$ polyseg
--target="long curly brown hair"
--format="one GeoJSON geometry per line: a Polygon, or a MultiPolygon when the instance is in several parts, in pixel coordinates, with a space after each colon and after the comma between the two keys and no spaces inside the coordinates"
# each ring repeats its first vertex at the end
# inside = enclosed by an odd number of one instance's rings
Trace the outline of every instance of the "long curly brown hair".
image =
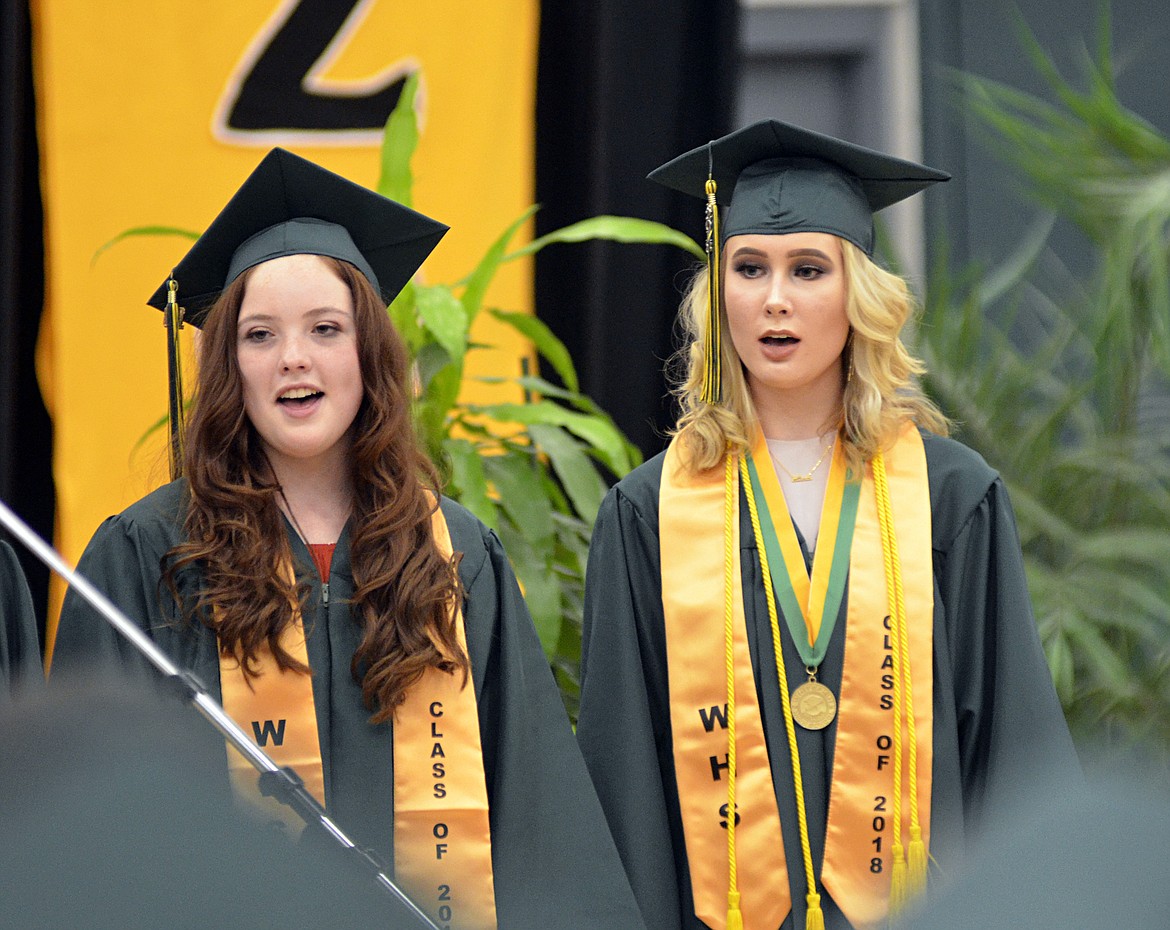
{"type": "MultiPolygon", "coordinates": [[[[403,341],[388,319],[384,304],[365,277],[345,261],[322,258],[352,292],[364,397],[351,429],[352,513],[349,524],[354,593],[350,611],[364,634],[350,664],[374,723],[391,719],[408,689],[430,666],[468,677],[469,661],[457,642],[453,608],[463,596],[454,560],[442,557],[432,536],[431,519],[438,501],[436,470],[419,449],[410,414],[409,361],[403,341]]],[[[278,636],[293,620],[295,603],[303,608],[311,590],[282,568],[293,561],[277,500],[280,489],[265,456],[260,438],[244,411],[242,379],[237,359],[237,320],[250,274],[244,273],[223,292],[203,323],[199,352],[198,378],[187,434],[184,468],[190,492],[183,542],[166,553],[163,580],[189,620],[196,615],[215,631],[223,655],[239,655],[246,676],[254,675],[258,654],[268,650],[281,668],[310,671],[279,645],[278,636]],[[198,596],[184,606],[176,581],[183,568],[197,568],[203,581],[198,596]]]]}

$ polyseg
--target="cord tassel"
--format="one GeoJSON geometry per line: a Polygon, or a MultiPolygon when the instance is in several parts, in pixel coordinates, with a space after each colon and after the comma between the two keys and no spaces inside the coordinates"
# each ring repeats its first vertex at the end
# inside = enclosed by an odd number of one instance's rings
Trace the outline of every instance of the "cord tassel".
{"type": "Polygon", "coordinates": [[[806,926],[806,930],[825,930],[825,926],[823,912],[820,904],[821,896],[815,893],[809,893],[806,897],[807,903],[806,926]]]}
{"type": "Polygon", "coordinates": [[[908,848],[908,860],[906,878],[906,887],[909,899],[913,900],[924,893],[926,886],[928,865],[925,844],[922,838],[922,832],[919,826],[912,825],[910,829],[911,841],[908,848]]]}
{"type": "Polygon", "coordinates": [[[903,912],[908,901],[907,890],[907,865],[905,857],[904,847],[897,843],[892,846],[892,865],[890,895],[890,915],[897,915],[903,912]]]}
{"type": "Polygon", "coordinates": [[[727,919],[726,930],[743,930],[744,926],[742,914],[740,907],[740,894],[736,891],[729,891],[728,896],[729,901],[727,919]]]}

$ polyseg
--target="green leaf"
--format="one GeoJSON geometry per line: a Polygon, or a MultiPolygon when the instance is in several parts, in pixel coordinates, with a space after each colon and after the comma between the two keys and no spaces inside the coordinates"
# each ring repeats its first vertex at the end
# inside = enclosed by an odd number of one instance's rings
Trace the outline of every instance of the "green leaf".
{"type": "Polygon", "coordinates": [[[591,525],[607,489],[592,461],[582,450],[582,446],[560,427],[544,424],[534,424],[529,427],[529,432],[540,450],[547,455],[576,512],[591,525]]]}
{"type": "Polygon", "coordinates": [[[166,226],[141,226],[125,230],[106,242],[97,249],[91,259],[91,267],[95,264],[102,254],[115,245],[129,238],[137,237],[176,236],[194,241],[199,238],[199,233],[178,227],[166,226]]]}
{"type": "Polygon", "coordinates": [[[429,391],[431,383],[435,375],[452,364],[451,356],[447,352],[438,342],[426,342],[421,348],[415,358],[415,367],[420,389],[425,394],[429,391]]]}
{"type": "Polygon", "coordinates": [[[416,284],[409,280],[387,308],[392,322],[405,341],[412,357],[416,355],[425,342],[425,335],[419,324],[416,308],[416,284]]]}
{"type": "Polygon", "coordinates": [[[547,658],[551,660],[556,654],[562,622],[562,615],[559,585],[538,547],[533,545],[526,533],[506,520],[500,527],[499,534],[523,590],[524,598],[547,658]]]}
{"type": "Polygon", "coordinates": [[[1046,245],[1056,220],[1055,213],[1044,213],[1025,232],[1023,240],[1009,255],[1009,259],[1003,267],[988,274],[981,296],[984,301],[991,302],[999,298],[1017,285],[1035,264],[1046,245]]]}
{"type": "Polygon", "coordinates": [[[533,205],[517,218],[496,240],[466,280],[466,286],[461,299],[467,315],[469,325],[474,320],[480,309],[487,290],[504,257],[508,244],[516,233],[539,208],[533,205]]]}
{"type": "Polygon", "coordinates": [[[528,404],[471,405],[469,409],[505,423],[515,423],[527,426],[540,423],[563,427],[587,442],[615,475],[623,476],[631,470],[632,464],[626,439],[612,423],[597,417],[572,411],[548,401],[540,401],[528,404]]]}
{"type": "Polygon", "coordinates": [[[562,400],[582,411],[603,417],[607,416],[591,398],[578,392],[554,384],[542,378],[535,376],[505,377],[497,376],[480,376],[475,380],[487,384],[516,384],[522,388],[526,396],[535,395],[562,400]]]}
{"type": "Polygon", "coordinates": [[[412,71],[406,78],[397,103],[387,120],[384,130],[381,151],[381,173],[377,187],[379,193],[408,207],[412,205],[413,176],[411,169],[411,161],[419,141],[417,115],[414,107],[419,81],[419,71],[412,71]]]}
{"type": "Polygon", "coordinates": [[[467,349],[468,319],[462,303],[456,299],[450,289],[443,285],[416,285],[415,296],[417,313],[426,329],[445,350],[453,361],[462,363],[467,349]]]}
{"type": "Polygon", "coordinates": [[[489,313],[495,318],[510,326],[532,342],[541,356],[548,360],[558,375],[570,391],[576,392],[580,389],[578,379],[570,354],[565,346],[542,321],[530,314],[493,310],[489,313]]]}
{"type": "Polygon", "coordinates": [[[424,438],[427,448],[433,450],[441,447],[442,439],[447,435],[447,420],[449,412],[456,402],[462,381],[462,366],[454,363],[450,363],[433,374],[426,386],[422,397],[416,406],[416,415],[420,433],[424,438]]]}
{"type": "Polygon", "coordinates": [[[702,247],[687,235],[664,224],[639,218],[607,215],[602,215],[583,220],[552,232],[507,255],[504,261],[509,261],[525,256],[534,254],[546,246],[555,243],[576,243],[598,239],[625,243],[662,244],[677,246],[701,260],[705,259],[705,253],[702,247]]]}
{"type": "MultiPolygon", "coordinates": [[[[163,414],[162,416],[151,423],[145,432],[141,435],[132,448],[131,454],[136,453],[141,447],[145,445],[154,434],[159,431],[167,428],[169,421],[169,414],[163,414]]],[[[187,401],[184,406],[189,411],[191,402],[187,401]]]]}
{"type": "Polygon", "coordinates": [[[552,509],[548,498],[541,486],[541,475],[530,454],[513,453],[483,456],[482,460],[487,476],[498,492],[498,506],[538,550],[549,546],[554,536],[552,509]]]}
{"type": "Polygon", "coordinates": [[[473,444],[463,439],[448,439],[444,444],[452,466],[455,497],[486,525],[495,530],[499,528],[499,518],[496,506],[489,496],[487,478],[479,452],[473,444]]]}

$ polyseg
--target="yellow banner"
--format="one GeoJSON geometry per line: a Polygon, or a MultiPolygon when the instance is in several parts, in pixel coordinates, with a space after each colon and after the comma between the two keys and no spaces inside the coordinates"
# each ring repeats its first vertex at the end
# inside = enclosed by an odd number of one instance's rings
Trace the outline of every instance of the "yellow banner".
{"type": "MultiPolygon", "coordinates": [[[[466,274],[498,234],[533,201],[533,123],[538,0],[436,0],[422,5],[380,0],[121,0],[115,7],[86,0],[32,0],[46,236],[46,308],[38,359],[41,384],[53,423],[58,542],[67,561],[75,562],[98,523],[168,479],[163,431],[138,448],[138,441],[166,413],[166,370],[162,317],[144,303],[190,244],[178,236],[126,239],[93,261],[98,248],[128,228],[158,225],[201,231],[271,146],[281,145],[369,187],[378,183],[379,136],[405,73],[421,70],[421,141],[414,162],[414,207],[453,227],[421,271],[428,282],[452,282],[466,274]]],[[[469,355],[469,374],[516,374],[526,349],[513,334],[481,315],[473,337],[503,350],[469,355]]],[[[531,266],[517,261],[504,267],[487,298],[494,307],[531,311],[531,266]]]]}

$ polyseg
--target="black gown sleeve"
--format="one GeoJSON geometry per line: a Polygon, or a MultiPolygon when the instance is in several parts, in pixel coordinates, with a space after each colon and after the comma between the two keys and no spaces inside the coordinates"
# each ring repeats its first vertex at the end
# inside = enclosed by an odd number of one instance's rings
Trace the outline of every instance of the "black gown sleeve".
{"type": "Polygon", "coordinates": [[[499,928],[517,928],[607,928],[636,930],[643,926],[627,880],[573,734],[550,669],[508,560],[497,536],[461,509],[443,505],[456,551],[463,551],[465,563],[478,556],[482,563],[460,565],[466,591],[465,622],[477,694],[491,822],[493,865],[499,928]],[[478,532],[480,544],[460,546],[460,539],[478,532]]]}
{"type": "Polygon", "coordinates": [[[38,631],[31,597],[26,580],[15,553],[7,543],[0,541],[0,703],[4,703],[20,692],[37,688],[43,683],[38,631]]]}
{"type": "MultiPolygon", "coordinates": [[[[195,645],[204,642],[198,628],[181,619],[169,593],[160,586],[162,556],[179,541],[178,510],[180,491],[174,483],[158,490],[122,513],[104,520],[90,540],[78,564],[77,571],[155,641],[183,668],[194,669],[195,645]]],[[[53,650],[52,673],[77,672],[94,665],[134,676],[154,671],[148,660],[72,588],[65,595],[53,650]]]]}
{"type": "Polygon", "coordinates": [[[687,868],[682,844],[675,841],[677,813],[667,800],[673,797],[674,772],[669,719],[660,719],[668,711],[665,644],[646,632],[654,624],[646,618],[661,618],[661,606],[656,487],[660,458],[642,467],[649,480],[643,488],[636,474],[632,488],[646,492],[627,496],[631,481],[608,492],[595,523],[587,571],[580,707],[577,736],[648,929],[677,930],[682,924],[680,897],[689,884],[678,877],[687,868]]]}
{"type": "Polygon", "coordinates": [[[943,608],[948,614],[949,659],[954,678],[956,730],[964,818],[968,835],[977,834],[989,816],[1010,809],[1049,778],[1065,782],[1079,778],[1080,768],[1036,628],[1014,516],[1002,481],[997,476],[960,526],[944,532],[941,552],[936,546],[935,569],[943,608]]]}

